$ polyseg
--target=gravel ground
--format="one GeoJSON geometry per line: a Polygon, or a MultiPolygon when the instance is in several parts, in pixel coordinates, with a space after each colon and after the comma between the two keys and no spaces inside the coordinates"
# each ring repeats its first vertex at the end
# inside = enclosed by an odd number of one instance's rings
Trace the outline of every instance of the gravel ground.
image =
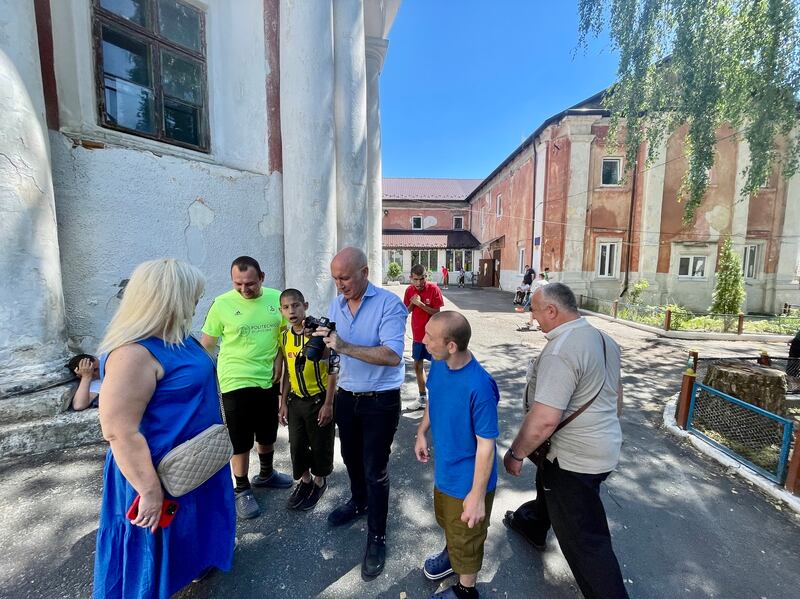
{"type": "MultiPolygon", "coordinates": [[[[753,355],[766,346],[773,355],[785,355],[785,345],[746,342],[686,341],[665,339],[612,322],[590,319],[622,345],[626,406],[623,422],[624,442],[621,465],[602,489],[614,543],[631,596],[645,598],[700,597],[773,599],[796,597],[800,582],[800,530],[796,516],[659,428],[664,402],[677,391],[689,346],[708,356],[753,355]]],[[[218,573],[178,594],[180,598],[348,598],[352,597],[423,598],[453,582],[453,577],[439,585],[425,581],[420,568],[425,555],[441,550],[443,539],[432,514],[432,467],[417,463],[413,455],[413,436],[420,412],[402,416],[390,464],[392,482],[387,565],[384,574],[369,583],[360,578],[365,532],[363,519],[343,529],[329,529],[324,520],[329,510],[348,497],[346,472],[339,458],[328,491],[314,511],[304,514],[285,511],[286,491],[259,491],[257,495],[264,512],[260,518],[240,524],[234,570],[227,574],[218,573]]],[[[89,598],[104,446],[89,447],[0,462],[0,598],[89,598]]],[[[445,291],[448,308],[462,310],[473,326],[472,350],[497,381],[501,391],[499,454],[512,442],[522,415],[521,395],[527,361],[545,344],[541,332],[518,332],[515,327],[526,318],[511,311],[511,294],[492,290],[452,289],[445,291]]],[[[523,478],[500,477],[478,589],[483,597],[581,597],[552,534],[547,551],[540,555],[501,525],[502,514],[532,496],[532,469],[528,463],[523,478]]],[[[276,464],[289,472],[287,433],[280,430],[276,464]]],[[[403,396],[407,403],[416,393],[410,366],[403,396]]],[[[408,337],[406,361],[411,361],[408,337]]]]}

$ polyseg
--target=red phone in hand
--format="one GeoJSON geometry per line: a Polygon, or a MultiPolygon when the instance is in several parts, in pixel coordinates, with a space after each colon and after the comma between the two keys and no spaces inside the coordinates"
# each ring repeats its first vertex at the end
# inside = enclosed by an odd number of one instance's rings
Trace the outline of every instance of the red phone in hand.
{"type": "MultiPolygon", "coordinates": [[[[161,513],[158,525],[161,528],[167,528],[172,521],[179,507],[179,503],[173,499],[165,499],[163,501],[161,513]]],[[[128,520],[135,520],[138,515],[138,508],[140,500],[140,495],[137,495],[127,512],[126,516],[128,520]]]]}

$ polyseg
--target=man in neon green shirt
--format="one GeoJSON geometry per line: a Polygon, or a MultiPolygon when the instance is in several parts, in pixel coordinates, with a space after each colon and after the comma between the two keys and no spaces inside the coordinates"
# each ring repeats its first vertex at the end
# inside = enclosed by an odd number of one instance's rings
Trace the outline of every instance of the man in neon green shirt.
{"type": "Polygon", "coordinates": [[[281,376],[282,361],[279,349],[280,328],[285,324],[281,315],[279,301],[280,291],[262,286],[264,275],[257,261],[249,256],[241,256],[232,262],[231,271],[233,289],[215,298],[204,322],[201,344],[212,353],[221,337],[218,365],[218,375],[225,414],[234,452],[231,464],[236,483],[235,489],[237,512],[241,519],[258,517],[260,510],[248,481],[249,455],[255,440],[261,468],[259,474],[252,479],[252,486],[272,488],[290,488],[293,482],[291,477],[273,469],[274,446],[277,436],[279,404],[279,383],[281,376]]]}

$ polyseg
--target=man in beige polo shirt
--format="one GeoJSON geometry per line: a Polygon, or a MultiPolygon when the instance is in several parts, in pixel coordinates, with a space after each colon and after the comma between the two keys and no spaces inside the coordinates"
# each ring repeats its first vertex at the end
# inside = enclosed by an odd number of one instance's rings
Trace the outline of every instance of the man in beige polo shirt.
{"type": "Polygon", "coordinates": [[[599,493],[600,485],[617,465],[621,446],[620,414],[622,398],[620,376],[620,350],[616,342],[589,324],[579,313],[574,293],[564,283],[553,283],[535,290],[531,303],[532,316],[537,320],[548,342],[528,371],[525,408],[530,408],[515,439],[504,458],[504,466],[509,474],[519,476],[523,459],[552,435],[552,444],[546,459],[536,473],[537,499],[506,513],[504,524],[524,537],[539,550],[544,550],[548,530],[552,526],[564,555],[584,596],[591,599],[623,599],[628,597],[611,541],[606,515],[599,493]],[[556,432],[557,425],[584,406],[588,406],[571,421],[556,432]]]}

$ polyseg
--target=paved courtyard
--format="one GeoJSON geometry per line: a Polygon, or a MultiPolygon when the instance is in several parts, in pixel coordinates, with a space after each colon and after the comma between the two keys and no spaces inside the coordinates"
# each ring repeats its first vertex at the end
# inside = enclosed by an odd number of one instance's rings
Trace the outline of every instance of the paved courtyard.
{"type": "MultiPolygon", "coordinates": [[[[800,519],[659,428],[664,402],[677,391],[689,346],[707,356],[754,355],[765,346],[773,355],[786,355],[786,345],[745,342],[702,342],[665,339],[615,323],[591,319],[622,345],[626,406],[623,422],[624,443],[620,467],[608,480],[603,495],[615,546],[631,598],[700,597],[774,599],[796,597],[800,582],[800,519]]],[[[432,514],[432,466],[419,464],[413,457],[413,439],[419,412],[402,416],[390,464],[392,486],[389,524],[389,549],[385,573],[369,583],[361,580],[360,569],[365,533],[363,519],[343,529],[329,529],[324,519],[329,510],[348,497],[346,472],[339,458],[329,489],[314,512],[303,514],[285,510],[286,491],[265,491],[257,494],[265,515],[239,525],[234,571],[218,574],[179,593],[179,598],[396,598],[423,599],[439,587],[423,578],[420,565],[425,555],[442,549],[442,537],[432,514]]],[[[104,446],[90,447],[0,462],[0,598],[89,598],[104,446]]],[[[516,431],[522,415],[521,397],[526,363],[544,344],[542,333],[515,331],[525,317],[511,311],[511,294],[490,290],[452,289],[445,291],[446,307],[462,311],[473,325],[473,351],[497,381],[501,392],[499,453],[504,452],[516,431]]],[[[554,537],[550,537],[547,551],[541,555],[502,526],[502,514],[532,496],[532,467],[526,463],[524,476],[514,480],[501,473],[479,586],[481,596],[511,598],[537,597],[558,599],[580,597],[554,537]]],[[[289,471],[287,433],[281,429],[275,461],[282,470],[289,471]]],[[[407,402],[416,392],[410,367],[403,395],[407,402]]],[[[411,359],[408,339],[406,361],[411,359]]]]}

